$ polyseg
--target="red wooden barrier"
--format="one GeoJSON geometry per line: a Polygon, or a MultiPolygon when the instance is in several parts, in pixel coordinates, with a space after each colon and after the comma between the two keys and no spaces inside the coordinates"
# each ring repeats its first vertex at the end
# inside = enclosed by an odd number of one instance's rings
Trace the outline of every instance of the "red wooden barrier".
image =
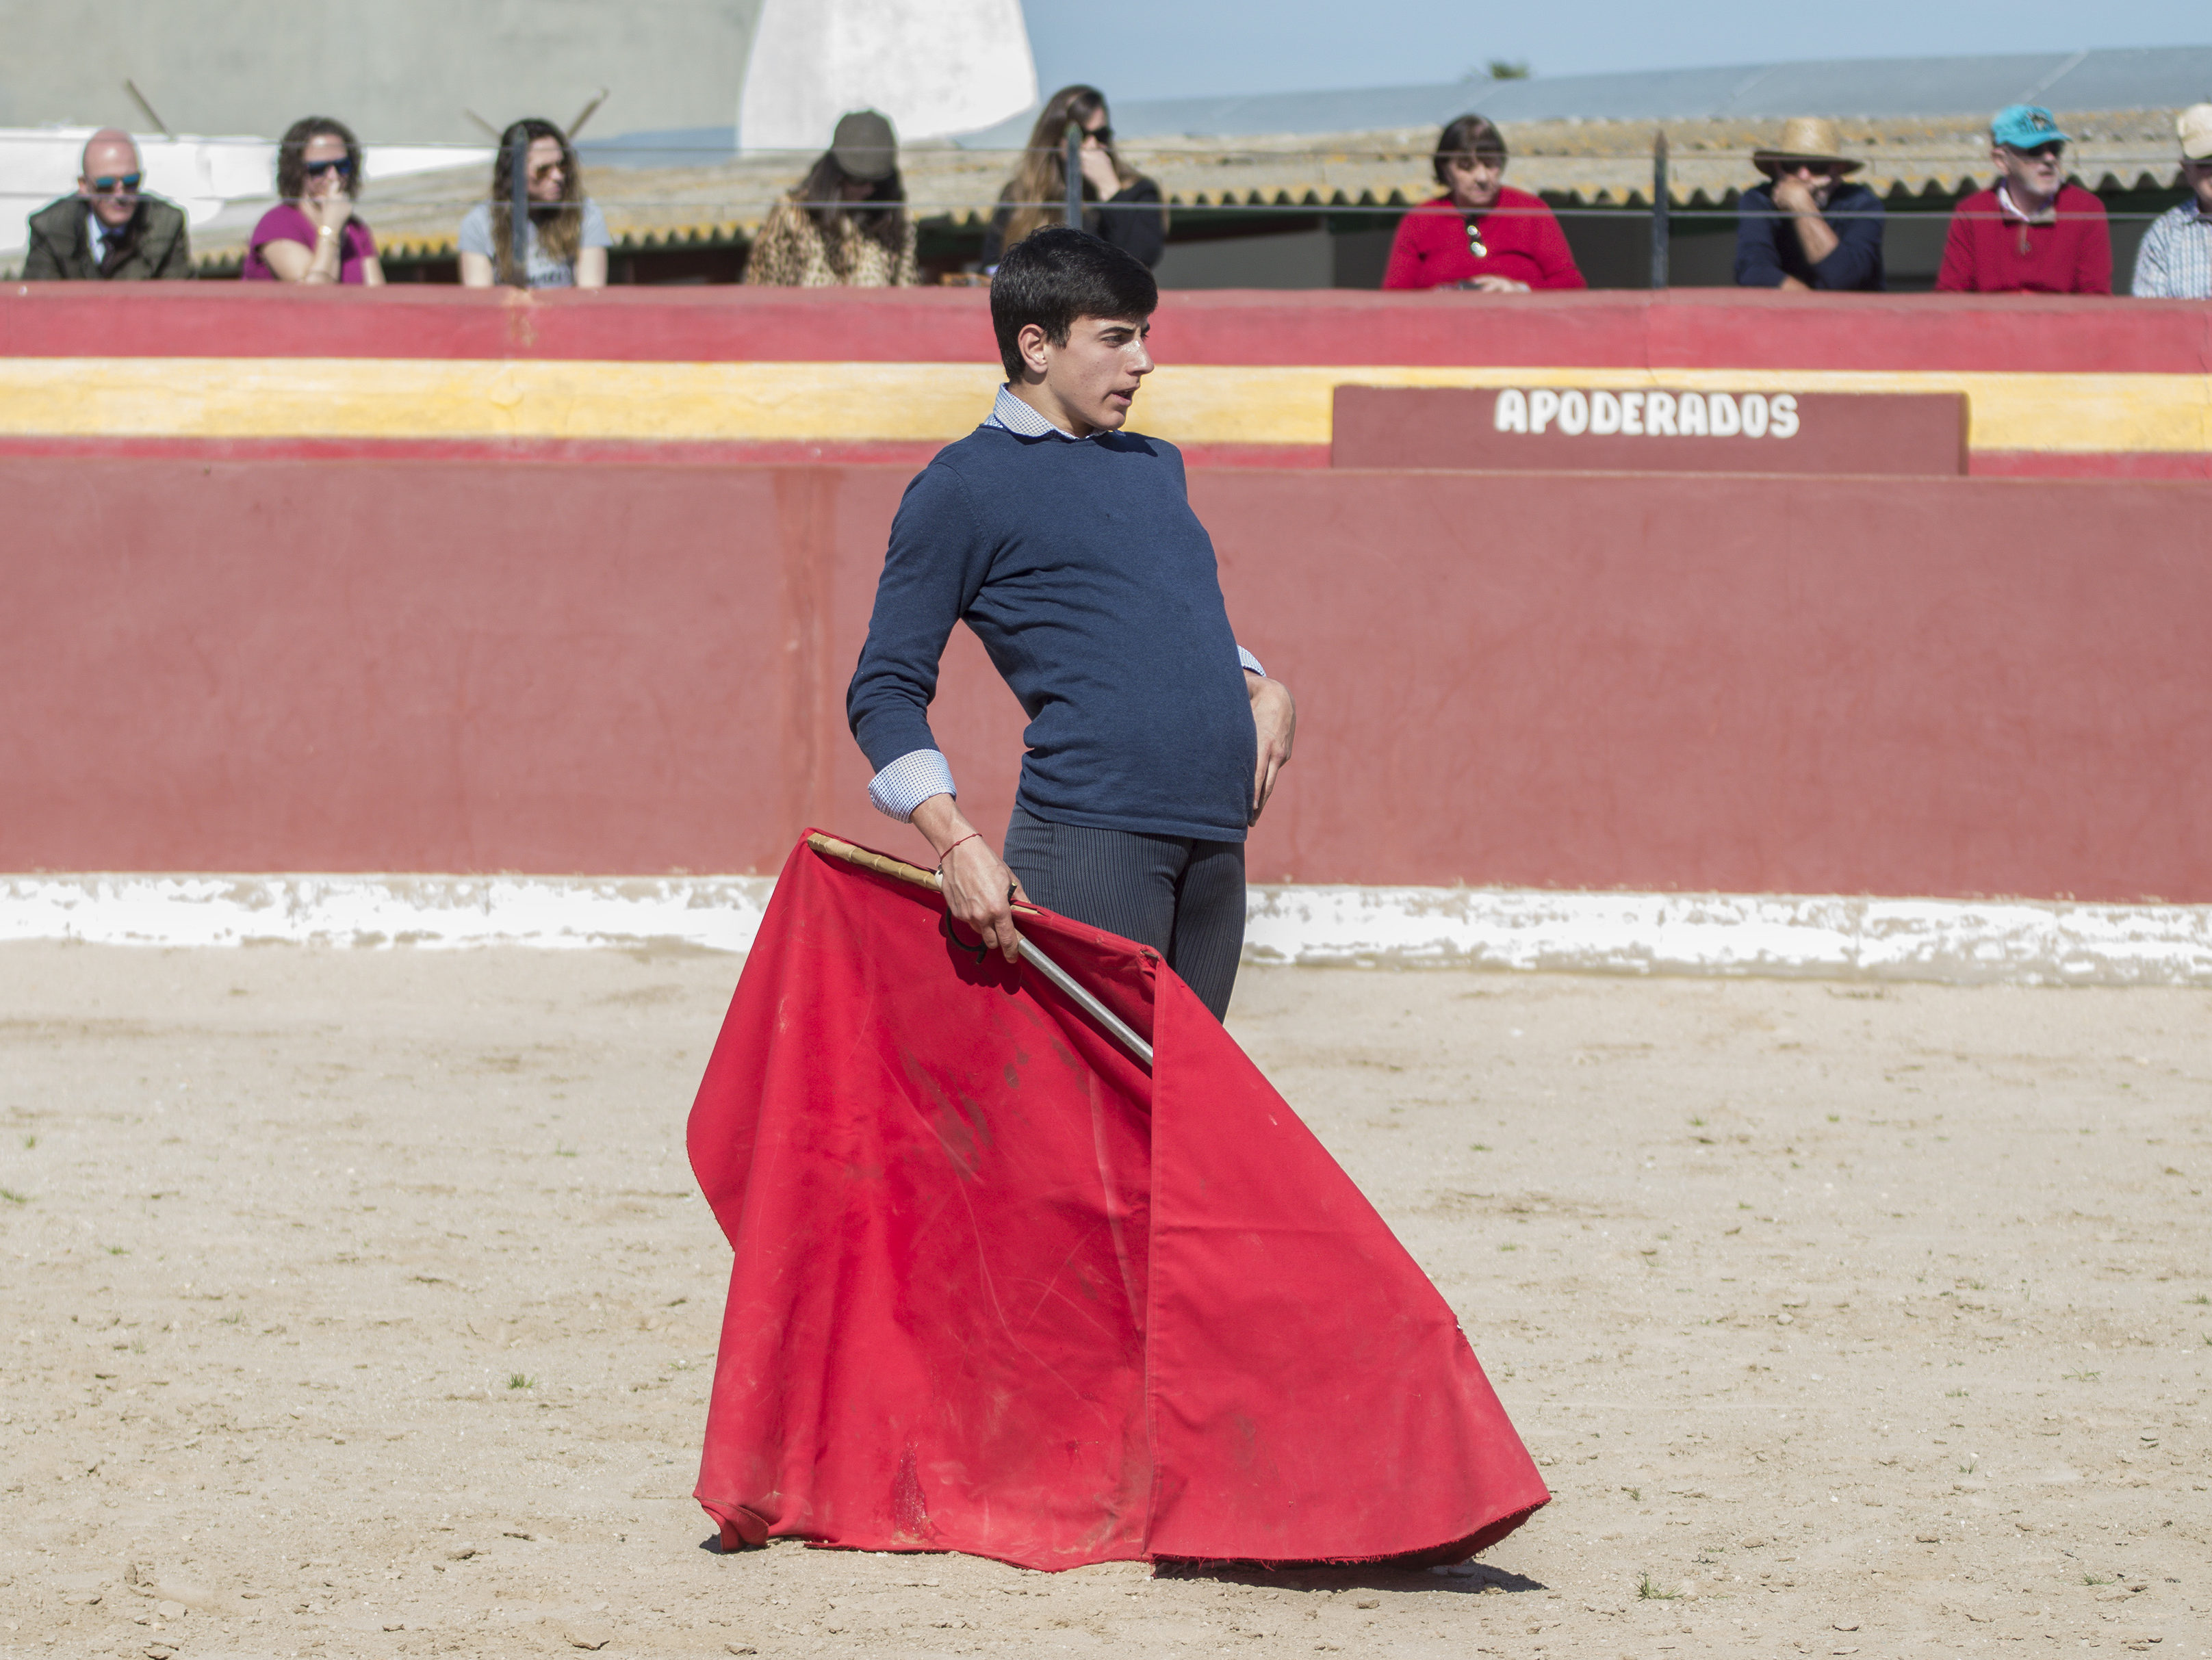
{"type": "MultiPolygon", "coordinates": [[[[1194,501],[1214,533],[1238,633],[1302,698],[1299,754],[1252,848],[1252,875],[1268,880],[2212,900],[2212,666],[2201,639],[2212,583],[2201,536],[2212,489],[2168,482],[1219,471],[1193,475],[1194,501]]],[[[0,609],[0,869],[525,871],[606,874],[768,869],[808,821],[866,830],[866,766],[845,733],[841,703],[906,469],[177,461],[0,458],[8,603],[0,609]]],[[[1022,717],[963,631],[957,633],[937,723],[979,823],[1004,823],[1022,717]]]]}

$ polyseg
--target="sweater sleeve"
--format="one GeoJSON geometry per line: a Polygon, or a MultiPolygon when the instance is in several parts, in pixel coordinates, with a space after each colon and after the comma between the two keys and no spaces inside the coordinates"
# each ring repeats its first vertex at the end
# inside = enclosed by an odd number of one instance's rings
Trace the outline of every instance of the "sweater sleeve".
{"type": "Polygon", "coordinates": [[[1532,251],[1543,272],[1537,287],[1547,290],[1582,289],[1588,286],[1575,261],[1572,251],[1555,215],[1546,205],[1533,226],[1534,233],[1532,251]]]}
{"type": "Polygon", "coordinates": [[[1734,281],[1738,287],[1779,288],[1786,275],[1775,243],[1779,221],[1770,202],[1756,191],[1745,191],[1739,198],[1737,234],[1734,268],[1734,281]]]}
{"type": "Polygon", "coordinates": [[[1141,176],[1101,207],[1101,234],[1107,242],[1131,254],[1149,269],[1158,264],[1164,251],[1164,221],[1159,189],[1153,180],[1141,176]]]}
{"type": "Polygon", "coordinates": [[[872,767],[879,771],[904,755],[939,748],[929,727],[927,712],[937,689],[941,654],[952,627],[974,601],[988,571],[991,554],[962,482],[951,466],[933,462],[909,485],[893,524],[866,638],[848,692],[848,723],[872,767]]]}
{"type": "Polygon", "coordinates": [[[1415,290],[1436,286],[1425,270],[1426,259],[1422,245],[1425,221],[1429,217],[1416,208],[1400,221],[1395,234],[1382,287],[1387,290],[1415,290]]]}
{"type": "Polygon", "coordinates": [[[1949,225],[1944,254],[1935,286],[1937,292],[1967,293],[1976,292],[1973,229],[1963,214],[1954,210],[1949,225]]]}
{"type": "Polygon", "coordinates": [[[2153,223],[2138,248],[2134,268],[2130,292],[2135,298],[2164,298],[2172,296],[2166,269],[2166,250],[2169,239],[2169,221],[2163,217],[2153,223]]]}
{"type": "Polygon", "coordinates": [[[1881,264],[1886,212],[1879,198],[1869,191],[1855,191],[1837,221],[1830,221],[1830,228],[1838,235],[1838,246],[1812,267],[1817,288],[1831,291],[1854,291],[1866,287],[1881,264]]]}
{"type": "Polygon", "coordinates": [[[2094,206],[2094,215],[2086,206],[2081,216],[2092,221],[2086,225],[2081,239],[2075,289],[2077,294],[2106,295],[2112,294],[2113,264],[2108,222],[2102,203],[2085,191],[2094,206]]]}

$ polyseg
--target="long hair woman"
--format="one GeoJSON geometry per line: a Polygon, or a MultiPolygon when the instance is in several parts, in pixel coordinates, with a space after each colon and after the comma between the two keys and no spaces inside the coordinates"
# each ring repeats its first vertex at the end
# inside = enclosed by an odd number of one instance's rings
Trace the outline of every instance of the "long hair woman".
{"type": "Polygon", "coordinates": [[[602,214],[586,196],[580,168],[568,138],[556,124],[538,118],[514,122],[501,136],[489,200],[474,205],[463,221],[459,239],[461,281],[470,287],[601,288],[606,284],[609,234],[602,214]],[[515,156],[523,151],[528,204],[524,272],[520,282],[514,271],[512,222],[515,156]]]}
{"type": "Polygon", "coordinates": [[[1017,177],[1006,187],[986,235],[982,264],[994,269],[1004,251],[1043,225],[1065,223],[1067,188],[1065,157],[1066,130],[1072,120],[1085,131],[1079,155],[1085,228],[1135,257],[1149,268],[1158,264],[1164,247],[1165,216],[1158,186],[1121,159],[1115,147],[1109,112],[1103,93],[1086,84],[1063,87],[1048,101],[1033,128],[1017,177]]]}
{"type": "Polygon", "coordinates": [[[301,118],[286,131],[278,146],[276,184],[279,200],[255,225],[240,276],[246,280],[379,286],[386,282],[372,233],[352,211],[364,182],[361,145],[349,128],[330,117],[301,118]]]}
{"type": "Polygon", "coordinates": [[[751,285],[809,287],[913,286],[919,282],[915,226],[905,209],[905,194],[898,167],[896,135],[888,119],[872,110],[850,112],[839,119],[830,148],[819,157],[799,185],[772,208],[747,260],[742,281],[751,285]]]}

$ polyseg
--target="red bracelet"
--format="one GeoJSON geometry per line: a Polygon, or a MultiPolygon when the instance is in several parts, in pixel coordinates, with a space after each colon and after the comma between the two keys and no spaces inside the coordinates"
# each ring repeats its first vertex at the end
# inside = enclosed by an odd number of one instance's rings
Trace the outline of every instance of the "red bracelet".
{"type": "Polygon", "coordinates": [[[937,871],[941,876],[945,863],[950,857],[951,853],[967,840],[980,838],[981,832],[971,832],[967,835],[958,839],[944,851],[936,867],[937,871]]]}

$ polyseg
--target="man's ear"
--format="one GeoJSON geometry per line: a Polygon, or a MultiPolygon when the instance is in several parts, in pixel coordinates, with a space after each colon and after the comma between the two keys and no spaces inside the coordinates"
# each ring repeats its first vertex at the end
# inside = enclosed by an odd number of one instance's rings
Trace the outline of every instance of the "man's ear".
{"type": "Polygon", "coordinates": [[[1041,324],[1033,324],[1024,326],[1018,332],[1017,341],[1018,350],[1025,366],[1033,372],[1042,375],[1046,372],[1049,363],[1048,336],[1041,324]]]}

